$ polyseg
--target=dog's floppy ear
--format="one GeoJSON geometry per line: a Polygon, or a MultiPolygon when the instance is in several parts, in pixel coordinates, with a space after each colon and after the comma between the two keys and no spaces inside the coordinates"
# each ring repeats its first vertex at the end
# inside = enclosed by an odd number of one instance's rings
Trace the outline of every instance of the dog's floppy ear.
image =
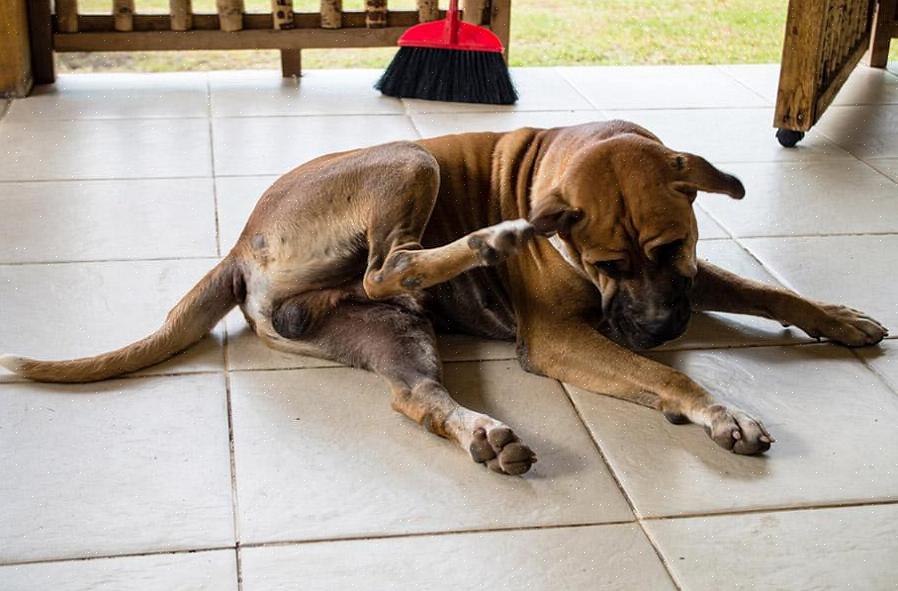
{"type": "Polygon", "coordinates": [[[687,197],[694,198],[696,191],[725,194],[735,199],[742,199],[746,193],[744,187],[739,179],[732,175],[722,172],[700,156],[686,153],[676,153],[671,156],[671,165],[678,174],[679,180],[673,183],[675,189],[684,193],[687,197]]]}
{"type": "Polygon", "coordinates": [[[559,189],[555,189],[534,201],[533,208],[530,213],[529,221],[537,233],[546,236],[550,236],[556,233],[565,238],[569,238],[572,225],[584,217],[581,209],[572,207],[566,202],[559,189]]]}

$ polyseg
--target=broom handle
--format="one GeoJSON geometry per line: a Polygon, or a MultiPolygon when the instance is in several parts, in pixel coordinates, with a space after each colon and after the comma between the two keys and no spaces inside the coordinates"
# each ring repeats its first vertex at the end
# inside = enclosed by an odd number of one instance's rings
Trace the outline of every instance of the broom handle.
{"type": "Polygon", "coordinates": [[[447,15],[447,22],[446,26],[448,30],[450,43],[454,45],[458,42],[459,19],[458,10],[458,0],[450,0],[447,15]]]}

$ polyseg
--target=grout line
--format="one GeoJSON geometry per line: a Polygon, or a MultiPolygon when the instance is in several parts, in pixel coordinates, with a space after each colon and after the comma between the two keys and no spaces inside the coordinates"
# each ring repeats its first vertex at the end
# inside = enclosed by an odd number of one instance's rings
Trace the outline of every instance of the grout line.
{"type": "Polygon", "coordinates": [[[92,259],[68,261],[38,261],[16,262],[0,262],[0,268],[7,267],[34,266],[61,265],[84,264],[119,263],[165,262],[174,261],[207,261],[212,262],[219,261],[221,257],[214,255],[202,256],[168,257],[104,259],[92,259]]]}
{"type": "MultiPolygon", "coordinates": [[[[867,361],[856,348],[851,348],[851,352],[865,367],[867,369],[876,376],[881,383],[890,391],[898,395],[898,386],[893,386],[889,380],[878,370],[867,361]]],[[[888,338],[884,340],[888,342],[888,338]]]]}
{"type": "MultiPolygon", "coordinates": [[[[858,158],[859,161],[886,179],[892,184],[898,184],[898,179],[893,178],[875,166],[867,160],[862,159],[858,158]]],[[[875,160],[874,158],[870,160],[875,160]]]]}
{"type": "Polygon", "coordinates": [[[217,182],[215,178],[215,155],[213,131],[211,87],[209,76],[206,74],[206,89],[209,145],[210,151],[210,169],[212,173],[212,189],[214,213],[214,219],[216,250],[217,256],[221,257],[220,217],[219,214],[219,205],[217,189],[217,182]]]}
{"type": "Polygon", "coordinates": [[[633,500],[620,479],[587,422],[582,415],[565,383],[559,380],[555,380],[560,386],[577,418],[585,429],[594,447],[629,507],[639,527],[666,571],[672,583],[678,590],[682,590],[682,586],[677,580],[668,562],[653,538],[649,534],[644,525],[640,514],[633,500]]]}
{"type": "Polygon", "coordinates": [[[228,432],[229,456],[229,464],[231,491],[233,528],[235,544],[235,555],[237,574],[238,591],[242,591],[242,563],[240,553],[240,535],[239,504],[236,466],[233,409],[231,379],[228,369],[230,364],[229,353],[229,334],[226,322],[222,322],[223,328],[223,356],[226,397],[228,432]]]}
{"type": "Polygon", "coordinates": [[[237,591],[243,591],[243,581],[242,562],[239,544],[235,549],[236,572],[237,576],[237,591]]]}
{"type": "Polygon", "coordinates": [[[831,510],[845,508],[874,507],[898,505],[898,498],[880,500],[878,501],[852,501],[812,504],[814,505],[769,507],[765,508],[738,509],[714,512],[699,512],[670,515],[647,516],[642,518],[643,521],[658,521],[688,519],[722,517],[774,513],[831,510]]]}
{"type": "Polygon", "coordinates": [[[62,178],[43,178],[21,179],[0,179],[0,185],[5,184],[34,183],[78,183],[100,181],[151,181],[174,180],[211,179],[214,177],[210,174],[205,176],[200,175],[172,176],[134,177],[84,177],[70,176],[62,178]]]}
{"type": "Polygon", "coordinates": [[[142,552],[134,552],[118,554],[68,557],[62,558],[35,559],[16,561],[0,562],[0,568],[40,564],[57,563],[82,562],[122,558],[129,558],[147,556],[159,556],[183,554],[190,554],[216,551],[229,550],[235,548],[232,546],[212,546],[175,550],[154,550],[142,552]]]}
{"type": "Polygon", "coordinates": [[[761,94],[733,74],[726,70],[723,66],[728,65],[738,65],[736,64],[714,64],[713,67],[724,75],[732,80],[764,101],[769,105],[769,108],[776,108],[775,101],[771,104],[770,98],[761,94]]]}

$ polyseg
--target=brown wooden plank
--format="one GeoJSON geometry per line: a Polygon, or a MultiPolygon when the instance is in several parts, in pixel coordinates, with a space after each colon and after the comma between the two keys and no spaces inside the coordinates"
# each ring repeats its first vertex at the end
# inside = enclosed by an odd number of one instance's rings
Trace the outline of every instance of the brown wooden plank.
{"type": "Polygon", "coordinates": [[[301,50],[297,49],[289,49],[285,50],[280,50],[281,58],[282,76],[285,78],[296,76],[297,77],[301,76],[301,50]]]}
{"type": "Polygon", "coordinates": [[[276,31],[272,30],[246,30],[231,32],[194,30],[181,32],[167,31],[82,33],[54,35],[54,46],[57,52],[99,51],[159,51],[253,49],[286,49],[393,46],[406,27],[386,27],[378,29],[297,29],[276,31]]]}
{"type": "Polygon", "coordinates": [[[193,25],[192,3],[191,0],[170,0],[170,28],[174,31],[186,31],[191,29],[193,25]]]}
{"type": "Polygon", "coordinates": [[[320,5],[320,13],[321,27],[328,29],[337,29],[342,27],[342,0],[321,0],[320,5]]]}
{"type": "Polygon", "coordinates": [[[30,37],[31,66],[34,84],[50,84],[55,82],[55,68],[52,44],[52,33],[51,0],[27,0],[30,37]]]}
{"type": "Polygon", "coordinates": [[[463,0],[463,6],[464,10],[462,20],[477,25],[489,25],[490,21],[490,11],[491,5],[489,0],[463,0]]]}
{"type": "Polygon", "coordinates": [[[865,41],[858,46],[846,62],[846,64],[828,86],[817,99],[815,111],[816,116],[814,122],[815,123],[825,111],[832,102],[837,94],[866,52],[869,44],[865,41]]]}
{"type": "Polygon", "coordinates": [[[55,0],[54,2],[57,27],[55,30],[66,33],[74,33],[78,31],[78,11],[77,0],[55,0]]]}
{"type": "Polygon", "coordinates": [[[135,9],[134,0],[113,0],[113,4],[114,26],[116,31],[129,31],[133,30],[133,17],[135,9]]]}
{"type": "Polygon", "coordinates": [[[863,59],[866,64],[872,67],[885,68],[887,64],[891,40],[898,30],[898,17],[898,0],[879,0],[877,10],[873,24],[870,46],[863,59]]]}
{"type": "Polygon", "coordinates": [[[489,27],[498,37],[505,48],[504,55],[504,59],[508,64],[509,54],[510,34],[511,12],[511,0],[492,0],[490,12],[490,18],[489,27]]]}
{"type": "MultiPolygon", "coordinates": [[[[114,32],[113,16],[109,15],[80,15],[78,21],[78,29],[83,32],[114,32]]],[[[168,15],[144,15],[136,14],[134,18],[134,32],[155,31],[170,31],[170,19],[168,15]]],[[[268,13],[249,13],[243,15],[243,30],[272,30],[272,15],[268,13]]],[[[407,27],[418,23],[418,11],[389,11],[387,23],[387,27],[407,27]]],[[[219,30],[219,17],[214,14],[193,14],[193,30],[219,30]]],[[[320,28],[320,13],[294,13],[294,29],[320,28]]],[[[365,14],[361,12],[343,12],[341,25],[345,28],[365,28],[365,14]]]]}
{"type": "Polygon", "coordinates": [[[821,59],[825,17],[830,0],[790,0],[788,10],[779,84],[774,122],[774,127],[799,131],[808,131],[815,121],[814,110],[816,105],[818,81],[820,79],[821,59]]]}
{"type": "Polygon", "coordinates": [[[31,89],[33,82],[30,58],[29,30],[25,0],[0,0],[0,59],[0,96],[9,97],[24,97],[31,89]]]}
{"type": "Polygon", "coordinates": [[[243,0],[216,0],[216,5],[219,18],[220,30],[228,32],[235,32],[243,29],[243,14],[245,11],[243,0]]]}

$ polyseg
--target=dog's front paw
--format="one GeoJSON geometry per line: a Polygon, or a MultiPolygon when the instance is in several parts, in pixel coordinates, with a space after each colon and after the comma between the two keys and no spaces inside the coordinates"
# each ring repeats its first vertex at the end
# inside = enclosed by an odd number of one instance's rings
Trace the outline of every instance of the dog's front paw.
{"type": "Polygon", "coordinates": [[[525,474],[536,461],[535,453],[528,446],[521,442],[511,429],[500,423],[490,426],[477,428],[473,433],[469,449],[472,458],[475,462],[484,463],[492,470],[499,473],[511,475],[525,474]]]}
{"type": "Polygon", "coordinates": [[[846,306],[829,304],[819,304],[820,315],[816,322],[806,331],[810,336],[818,338],[822,337],[847,346],[862,346],[876,344],[888,335],[888,330],[873,318],[860,311],[846,306]]]}
{"type": "Polygon", "coordinates": [[[753,418],[741,410],[728,408],[722,405],[716,404],[707,409],[708,419],[706,429],[710,437],[720,446],[737,454],[750,455],[760,454],[768,450],[775,440],[759,420],[753,418]]]}
{"type": "Polygon", "coordinates": [[[520,219],[503,222],[473,233],[468,240],[468,246],[476,252],[484,265],[494,265],[517,253],[535,234],[533,226],[524,219],[520,219]]]}

